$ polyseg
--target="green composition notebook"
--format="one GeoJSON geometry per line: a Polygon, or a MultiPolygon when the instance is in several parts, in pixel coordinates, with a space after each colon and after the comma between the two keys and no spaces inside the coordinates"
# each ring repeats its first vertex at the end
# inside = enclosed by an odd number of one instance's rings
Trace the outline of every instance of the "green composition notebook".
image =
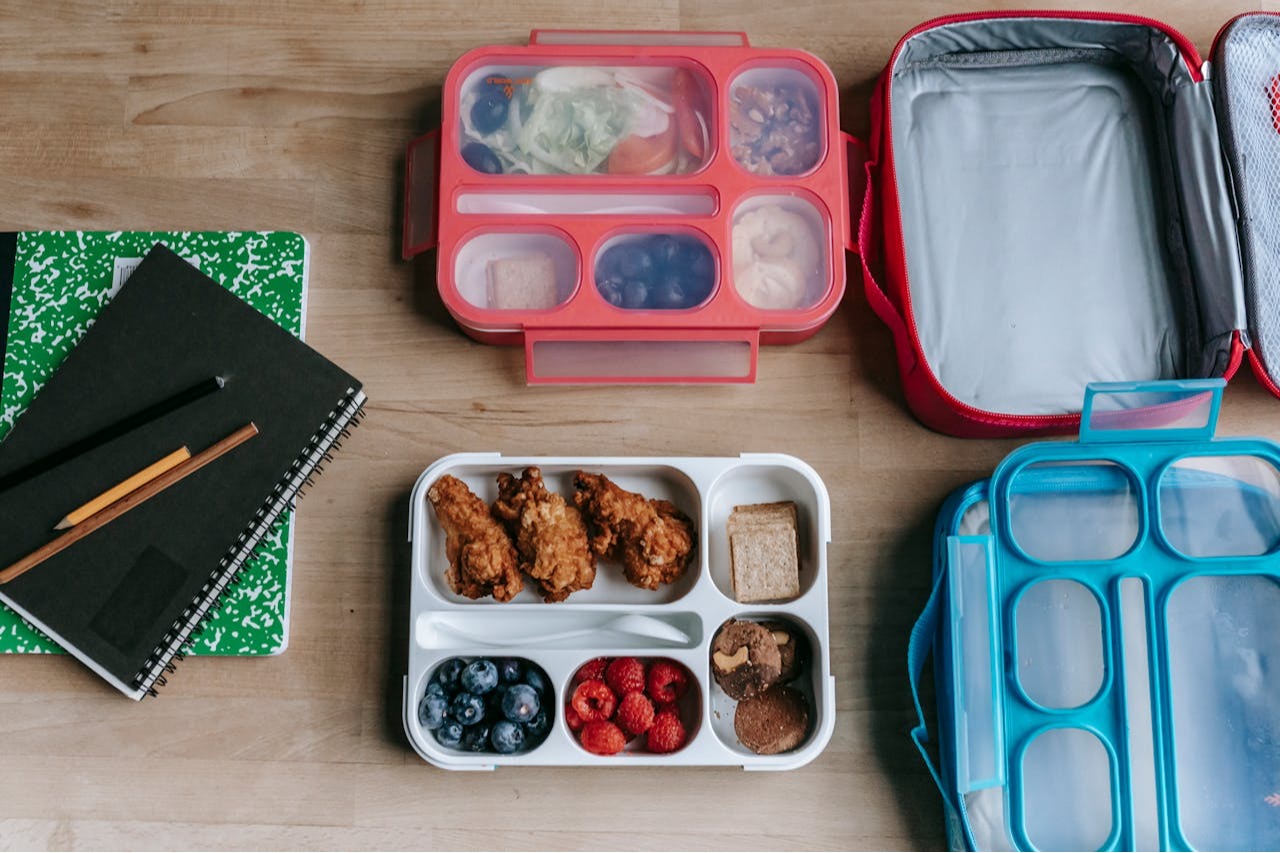
{"type": "MultiPolygon", "coordinates": [[[[0,349],[3,353],[3,382],[0,386],[0,441],[4,438],[39,390],[83,336],[106,303],[156,242],[162,243],[298,338],[303,337],[309,247],[300,235],[286,232],[97,232],[53,231],[0,235],[0,349]],[[12,261],[12,277],[4,269],[12,261]]],[[[210,616],[206,628],[188,650],[195,655],[268,655],[282,653],[288,642],[289,593],[293,514],[287,511],[257,556],[245,564],[239,585],[228,589],[222,606],[210,616]]],[[[62,648],[0,603],[0,653],[63,653],[62,648]]]]}

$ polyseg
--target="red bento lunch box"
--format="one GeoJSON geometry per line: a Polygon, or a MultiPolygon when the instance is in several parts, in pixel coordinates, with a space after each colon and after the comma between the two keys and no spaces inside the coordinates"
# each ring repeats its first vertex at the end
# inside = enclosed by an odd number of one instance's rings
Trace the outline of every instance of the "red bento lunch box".
{"type": "Polygon", "coordinates": [[[443,87],[442,127],[409,143],[406,162],[403,255],[407,259],[435,247],[438,289],[445,306],[468,335],[487,344],[525,345],[527,382],[754,382],[759,344],[793,343],[813,335],[833,313],[846,289],[843,250],[851,248],[846,137],[839,128],[837,83],[825,63],[804,51],[752,48],[743,33],[538,31],[522,46],[487,46],[468,52],[453,64],[443,87]]]}

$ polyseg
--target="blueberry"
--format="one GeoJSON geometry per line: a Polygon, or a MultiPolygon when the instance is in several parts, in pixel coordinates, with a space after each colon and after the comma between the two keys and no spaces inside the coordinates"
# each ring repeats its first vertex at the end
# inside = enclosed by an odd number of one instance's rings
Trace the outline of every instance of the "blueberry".
{"type": "Polygon", "coordinates": [[[425,692],[426,695],[446,696],[446,691],[443,685],[438,681],[432,680],[427,686],[425,692]]]}
{"type": "Polygon", "coordinates": [[[595,270],[597,281],[621,274],[618,271],[620,259],[623,253],[621,245],[615,244],[604,251],[597,257],[595,270]]]}
{"type": "Polygon", "coordinates": [[[618,251],[617,270],[621,276],[630,280],[638,280],[647,283],[651,282],[656,272],[653,259],[644,244],[640,242],[631,242],[618,245],[614,251],[618,251]]]}
{"type": "Polygon", "coordinates": [[[690,307],[700,304],[708,298],[714,286],[714,278],[703,278],[686,276],[682,281],[686,307],[690,307]]]}
{"type": "Polygon", "coordinates": [[[482,695],[496,687],[499,679],[498,670],[493,661],[488,659],[479,659],[470,663],[462,673],[461,678],[462,689],[473,694],[482,695]]]}
{"type": "Polygon", "coordinates": [[[503,718],[503,699],[505,691],[502,689],[495,689],[484,695],[485,709],[486,707],[485,719],[490,722],[495,722],[503,718]]]}
{"type": "Polygon", "coordinates": [[[524,729],[520,725],[504,720],[494,724],[491,733],[491,742],[497,753],[508,754],[516,752],[524,746],[525,736],[524,729]]]}
{"type": "Polygon", "coordinates": [[[552,719],[546,708],[542,708],[538,712],[525,726],[527,739],[531,744],[535,744],[545,738],[552,726],[552,719]]]}
{"type": "Polygon", "coordinates": [[[537,667],[530,665],[527,669],[524,678],[524,682],[533,688],[544,701],[550,695],[545,675],[537,667]]]}
{"type": "Polygon", "coordinates": [[[658,234],[648,239],[648,250],[652,260],[660,269],[664,269],[676,261],[680,254],[682,246],[682,240],[674,235],[658,234]]]}
{"type": "Polygon", "coordinates": [[[449,702],[443,695],[435,694],[428,692],[420,703],[419,708],[419,721],[426,729],[431,730],[439,728],[443,723],[449,708],[449,702]]]}
{"type": "Polygon", "coordinates": [[[470,116],[473,127],[481,134],[487,135],[501,128],[507,121],[509,110],[509,102],[502,91],[494,88],[488,88],[480,92],[472,108],[470,116]]]}
{"type": "Polygon", "coordinates": [[[662,309],[682,309],[690,306],[691,304],[687,297],[681,277],[676,274],[670,273],[665,276],[653,290],[651,298],[651,304],[653,308],[662,309]]]}
{"type": "Polygon", "coordinates": [[[478,142],[471,142],[464,146],[460,152],[464,161],[474,169],[480,172],[490,174],[499,174],[504,171],[500,160],[487,146],[478,142]]]}
{"type": "Polygon", "coordinates": [[[459,678],[467,663],[460,658],[453,658],[444,662],[436,671],[433,680],[441,685],[446,693],[458,690],[459,678]]]}
{"type": "Polygon", "coordinates": [[[438,742],[443,746],[449,748],[458,748],[464,736],[464,731],[462,725],[455,721],[448,721],[435,732],[435,736],[438,742]]]}
{"type": "Polygon", "coordinates": [[[466,692],[462,692],[455,697],[450,707],[450,714],[453,719],[463,725],[469,726],[483,721],[485,714],[485,703],[482,697],[466,692]]]}
{"type": "Polygon", "coordinates": [[[461,749],[472,752],[484,752],[488,750],[490,741],[491,729],[489,725],[482,723],[466,728],[463,735],[461,749]]]}
{"type": "Polygon", "coordinates": [[[519,683],[523,674],[523,665],[519,658],[502,658],[496,662],[501,683],[506,684],[512,684],[519,683]]]}
{"type": "Polygon", "coordinates": [[[629,309],[640,309],[646,307],[649,295],[649,286],[643,281],[635,280],[628,282],[622,292],[622,307],[629,309]]]}
{"type": "Polygon", "coordinates": [[[597,286],[603,298],[611,304],[617,307],[621,307],[623,303],[623,292],[625,285],[625,281],[615,275],[599,280],[597,286]]]}
{"type": "Polygon", "coordinates": [[[502,708],[504,716],[512,722],[525,723],[533,719],[540,709],[539,697],[534,689],[526,684],[517,684],[507,688],[503,699],[502,708]]]}
{"type": "Polygon", "coordinates": [[[715,272],[715,264],[710,250],[699,241],[694,241],[694,245],[690,249],[688,253],[689,258],[687,269],[689,280],[704,280],[709,283],[713,280],[715,272]]]}

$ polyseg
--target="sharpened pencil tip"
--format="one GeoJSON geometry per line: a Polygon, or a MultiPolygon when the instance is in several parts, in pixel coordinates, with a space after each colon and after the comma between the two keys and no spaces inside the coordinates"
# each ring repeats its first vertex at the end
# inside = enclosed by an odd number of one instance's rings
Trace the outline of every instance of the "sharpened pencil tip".
{"type": "Polygon", "coordinates": [[[55,526],[54,530],[64,530],[69,528],[73,526],[71,522],[65,517],[55,526]]]}

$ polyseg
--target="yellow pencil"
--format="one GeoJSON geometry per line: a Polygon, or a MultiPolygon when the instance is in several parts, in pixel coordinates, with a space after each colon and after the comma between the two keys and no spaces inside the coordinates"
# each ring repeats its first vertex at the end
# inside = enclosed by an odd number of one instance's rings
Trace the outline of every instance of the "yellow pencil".
{"type": "Polygon", "coordinates": [[[73,511],[66,516],[56,525],[55,530],[63,530],[76,525],[179,465],[192,457],[187,447],[182,447],[73,511]]]}

